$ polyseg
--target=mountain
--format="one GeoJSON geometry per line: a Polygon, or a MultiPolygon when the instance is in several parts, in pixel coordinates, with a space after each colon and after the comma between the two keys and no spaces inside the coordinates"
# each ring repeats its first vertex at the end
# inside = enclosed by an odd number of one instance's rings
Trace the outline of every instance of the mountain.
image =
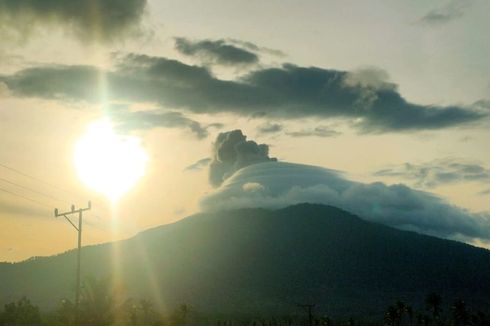
{"type": "MultiPolygon", "coordinates": [[[[387,305],[399,299],[421,305],[429,292],[438,292],[446,301],[462,298],[471,306],[488,310],[490,306],[490,251],[461,243],[399,230],[363,220],[345,211],[330,206],[303,204],[278,210],[248,209],[198,214],[174,223],[145,231],[130,239],[114,243],[84,247],[82,253],[84,276],[104,277],[110,275],[111,266],[117,266],[128,295],[137,298],[149,298],[167,308],[182,303],[190,304],[196,310],[209,312],[253,314],[262,313],[272,314],[297,311],[297,303],[315,303],[320,311],[334,315],[365,314],[375,315],[383,312],[387,305]]],[[[70,251],[56,256],[38,258],[15,264],[0,264],[0,305],[25,295],[43,309],[54,308],[62,297],[72,298],[74,290],[76,251],[70,251]]]]}

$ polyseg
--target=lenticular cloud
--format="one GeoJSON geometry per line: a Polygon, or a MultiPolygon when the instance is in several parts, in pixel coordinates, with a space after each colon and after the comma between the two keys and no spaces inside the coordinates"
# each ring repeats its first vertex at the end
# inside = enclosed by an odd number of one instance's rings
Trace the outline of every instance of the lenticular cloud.
{"type": "Polygon", "coordinates": [[[251,165],[239,170],[229,178],[215,191],[202,199],[201,206],[204,210],[216,210],[257,207],[270,208],[280,208],[299,203],[316,203],[336,206],[371,221],[381,223],[398,228],[441,237],[468,241],[470,242],[479,240],[485,242],[490,241],[490,216],[486,214],[476,214],[452,205],[433,194],[412,189],[402,184],[388,185],[380,182],[365,184],[346,179],[340,172],[319,167],[281,162],[267,162],[251,165]]]}

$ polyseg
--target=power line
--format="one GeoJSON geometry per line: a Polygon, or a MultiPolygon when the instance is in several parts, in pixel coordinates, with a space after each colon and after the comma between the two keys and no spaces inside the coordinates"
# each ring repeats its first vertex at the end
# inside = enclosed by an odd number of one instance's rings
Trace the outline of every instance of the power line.
{"type": "MultiPolygon", "coordinates": [[[[50,209],[53,208],[47,204],[44,203],[26,196],[18,194],[6,189],[0,187],[0,191],[7,193],[14,196],[18,197],[36,204],[50,209]]],[[[87,223],[89,227],[97,229],[104,232],[107,232],[108,230],[107,228],[99,226],[96,222],[87,223]]],[[[0,180],[4,180],[1,177],[0,180]]],[[[66,204],[66,201],[62,201],[65,202],[66,204]]]]}
{"type": "MultiPolygon", "coordinates": [[[[0,163],[0,167],[2,167],[23,176],[33,180],[49,186],[62,192],[71,193],[79,199],[81,199],[81,196],[72,191],[68,191],[62,188],[19,170],[11,167],[4,164],[0,163]]],[[[50,198],[57,201],[69,204],[69,202],[34,189],[18,184],[4,178],[0,178],[0,180],[32,192],[36,193],[45,197],[50,198]]],[[[0,188],[0,190],[11,195],[16,196],[23,199],[48,208],[53,208],[46,204],[34,199],[13,192],[5,189],[0,188]]],[[[90,223],[89,226],[100,230],[106,232],[107,230],[106,228],[102,228],[97,225],[97,223],[90,223]]],[[[96,199],[94,200],[102,206],[105,206],[100,200],[96,199]]]]}
{"type": "MultiPolygon", "coordinates": [[[[0,167],[2,167],[13,172],[33,180],[46,185],[48,186],[64,193],[68,193],[75,196],[76,198],[81,200],[81,196],[75,192],[64,189],[56,185],[49,182],[43,180],[37,177],[31,175],[20,170],[1,163],[0,162],[0,167]]],[[[96,199],[94,200],[100,204],[102,203],[98,200],[96,199]]],[[[63,200],[64,204],[69,202],[63,200]]]]}
{"type": "MultiPolygon", "coordinates": [[[[6,189],[0,187],[0,191],[7,193],[14,196],[18,197],[36,204],[50,209],[53,208],[47,204],[44,203],[26,196],[18,194],[6,189]]],[[[88,226],[97,229],[101,231],[107,232],[108,230],[107,228],[97,225],[97,223],[91,222],[93,223],[88,223],[88,226]]],[[[2,180],[1,177],[0,180],[2,180]]]]}
{"type": "Polygon", "coordinates": [[[31,179],[49,186],[63,192],[70,192],[66,190],[55,185],[38,178],[34,176],[28,174],[17,169],[11,167],[4,164],[0,163],[0,166],[13,172],[23,176],[31,179]]]}
{"type": "Polygon", "coordinates": [[[61,199],[45,193],[28,187],[22,185],[3,178],[0,178],[0,181],[2,181],[4,182],[18,187],[32,192],[50,199],[61,202],[65,203],[69,203],[66,201],[61,199]]]}
{"type": "MultiPolygon", "coordinates": [[[[60,191],[74,194],[78,197],[81,197],[73,192],[71,192],[66,190],[55,185],[33,176],[19,170],[11,167],[4,164],[0,163],[0,167],[2,167],[23,176],[36,181],[47,185],[60,191]]],[[[69,202],[37,190],[22,185],[11,181],[4,178],[0,178],[0,181],[10,184],[48,198],[61,202],[65,203],[69,203],[69,202]]],[[[11,191],[0,187],[0,191],[4,192],[31,202],[36,204],[48,208],[52,207],[42,202],[20,194],[11,191]]],[[[98,229],[102,231],[106,231],[108,229],[102,228],[95,223],[89,223],[89,226],[98,229]]]]}
{"type": "Polygon", "coordinates": [[[36,200],[26,196],[22,195],[16,193],[3,188],[0,188],[0,191],[2,191],[11,195],[16,196],[25,200],[35,203],[39,205],[47,208],[51,208],[52,207],[48,205],[36,200]]]}

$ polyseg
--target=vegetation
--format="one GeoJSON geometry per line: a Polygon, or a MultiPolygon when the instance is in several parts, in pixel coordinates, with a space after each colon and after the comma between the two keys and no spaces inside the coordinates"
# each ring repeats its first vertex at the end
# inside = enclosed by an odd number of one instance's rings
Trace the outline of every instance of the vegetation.
{"type": "Polygon", "coordinates": [[[155,310],[152,302],[144,299],[138,300],[130,299],[121,301],[121,294],[109,280],[90,278],[85,280],[80,303],[78,311],[73,303],[65,299],[61,300],[58,309],[49,313],[43,313],[25,297],[15,302],[6,304],[0,315],[0,326],[43,325],[82,325],[93,326],[116,325],[130,325],[134,326],[153,325],[184,326],[189,325],[205,325],[228,326],[240,325],[247,326],[275,326],[312,325],[319,326],[350,325],[423,326],[440,326],[444,325],[459,326],[471,325],[476,326],[490,325],[490,315],[480,311],[472,311],[460,298],[449,305],[444,305],[441,296],[435,293],[427,294],[425,307],[417,310],[405,302],[398,301],[388,307],[383,318],[333,318],[329,316],[317,314],[298,314],[297,307],[292,307],[292,314],[288,316],[280,316],[265,318],[257,318],[240,316],[214,317],[194,312],[188,305],[182,304],[167,314],[163,314],[155,310]]]}
{"type": "Polygon", "coordinates": [[[16,302],[10,303],[5,305],[4,310],[0,315],[0,325],[42,325],[42,320],[39,308],[31,304],[31,302],[26,298],[24,297],[16,302]]]}

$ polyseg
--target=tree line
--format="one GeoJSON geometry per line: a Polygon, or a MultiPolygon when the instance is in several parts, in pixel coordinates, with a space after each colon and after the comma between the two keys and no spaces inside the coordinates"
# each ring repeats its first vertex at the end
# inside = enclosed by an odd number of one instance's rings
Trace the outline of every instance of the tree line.
{"type": "Polygon", "coordinates": [[[16,301],[5,305],[0,313],[0,326],[47,325],[85,325],[89,326],[126,325],[136,326],[145,325],[186,326],[201,325],[234,326],[242,325],[247,326],[326,326],[347,325],[352,326],[375,325],[398,326],[441,326],[445,325],[458,326],[490,326],[490,315],[481,311],[473,311],[463,300],[459,299],[445,305],[441,296],[436,293],[429,293],[425,300],[425,307],[417,309],[402,301],[398,301],[387,307],[384,316],[378,319],[368,320],[361,318],[336,319],[328,316],[315,314],[307,316],[295,313],[290,316],[284,316],[267,318],[229,317],[224,318],[212,317],[196,314],[189,305],[183,304],[165,314],[160,313],[149,299],[122,299],[117,287],[107,279],[87,278],[84,282],[78,307],[71,301],[66,299],[61,299],[58,308],[53,311],[44,313],[27,298],[23,297],[16,301]]]}

